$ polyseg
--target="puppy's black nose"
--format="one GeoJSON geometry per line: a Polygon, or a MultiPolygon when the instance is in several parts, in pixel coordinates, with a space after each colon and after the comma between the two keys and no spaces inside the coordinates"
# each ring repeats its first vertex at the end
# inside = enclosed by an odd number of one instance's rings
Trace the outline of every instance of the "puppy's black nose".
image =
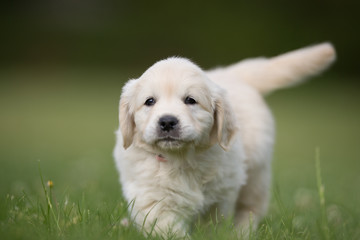
{"type": "Polygon", "coordinates": [[[180,121],[175,117],[170,115],[166,115],[160,118],[158,123],[162,131],[168,132],[174,129],[178,123],[180,121]]]}

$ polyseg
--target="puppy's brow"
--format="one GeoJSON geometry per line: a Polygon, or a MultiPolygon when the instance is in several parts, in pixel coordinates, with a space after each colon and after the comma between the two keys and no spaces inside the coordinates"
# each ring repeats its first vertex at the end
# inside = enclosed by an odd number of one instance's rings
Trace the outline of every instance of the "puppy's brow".
{"type": "Polygon", "coordinates": [[[173,96],[174,92],[174,84],[171,83],[171,81],[167,81],[164,85],[164,91],[168,97],[169,97],[173,96]]]}

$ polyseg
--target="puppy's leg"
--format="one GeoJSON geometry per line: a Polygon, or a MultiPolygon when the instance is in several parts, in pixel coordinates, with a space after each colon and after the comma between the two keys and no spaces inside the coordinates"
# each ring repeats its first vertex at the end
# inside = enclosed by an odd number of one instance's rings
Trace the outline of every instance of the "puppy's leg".
{"type": "Polygon", "coordinates": [[[170,232],[170,234],[174,234],[178,237],[185,237],[187,236],[188,228],[187,224],[184,220],[179,218],[179,214],[174,213],[176,212],[172,212],[168,211],[170,212],[165,212],[161,214],[161,215],[157,217],[155,227],[156,234],[160,234],[162,236],[167,236],[170,232]]]}
{"type": "Polygon", "coordinates": [[[269,197],[269,190],[271,182],[271,171],[269,162],[264,164],[248,169],[248,178],[247,183],[241,190],[236,205],[235,216],[234,220],[237,227],[246,234],[252,230],[249,228],[255,229],[260,221],[266,213],[268,207],[269,197]]]}
{"type": "Polygon", "coordinates": [[[160,235],[165,237],[169,234],[174,234],[179,237],[183,237],[187,236],[188,226],[188,222],[184,219],[186,219],[183,212],[180,213],[178,212],[171,208],[165,203],[160,201],[139,210],[135,202],[135,206],[132,211],[132,215],[136,223],[141,230],[148,234],[156,235],[160,235]]]}
{"type": "Polygon", "coordinates": [[[222,217],[229,218],[234,216],[234,214],[236,207],[237,202],[237,198],[239,194],[239,189],[234,189],[233,191],[229,191],[227,194],[222,196],[223,198],[218,205],[217,210],[217,215],[222,217]]]}

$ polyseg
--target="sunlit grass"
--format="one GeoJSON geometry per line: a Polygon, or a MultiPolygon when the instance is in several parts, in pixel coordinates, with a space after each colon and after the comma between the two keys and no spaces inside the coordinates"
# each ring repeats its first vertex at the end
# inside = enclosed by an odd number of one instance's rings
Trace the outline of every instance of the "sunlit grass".
{"type": "MultiPolygon", "coordinates": [[[[81,200],[73,201],[69,195],[59,198],[56,189],[56,183],[49,181],[46,185],[40,169],[39,180],[42,184],[43,196],[30,196],[25,192],[16,196],[8,194],[5,198],[1,199],[1,205],[0,232],[4,239],[91,239],[164,239],[159,236],[153,236],[152,232],[148,233],[140,233],[128,215],[132,204],[125,203],[123,199],[118,199],[117,203],[111,206],[101,203],[96,206],[91,206],[87,204],[88,199],[83,196],[81,200]]],[[[295,201],[297,203],[294,207],[284,203],[279,189],[275,187],[273,191],[273,198],[268,216],[262,222],[257,230],[250,231],[247,239],[357,239],[360,235],[360,225],[358,212],[347,213],[340,205],[334,205],[326,206],[324,184],[322,180],[320,162],[318,152],[315,159],[314,175],[317,180],[317,188],[313,192],[304,189],[301,194],[297,194],[295,201]]],[[[225,219],[220,216],[207,222],[196,222],[191,233],[192,239],[240,239],[241,236],[233,225],[231,219],[225,219]]],[[[175,236],[170,234],[167,239],[175,239],[175,236]]]]}

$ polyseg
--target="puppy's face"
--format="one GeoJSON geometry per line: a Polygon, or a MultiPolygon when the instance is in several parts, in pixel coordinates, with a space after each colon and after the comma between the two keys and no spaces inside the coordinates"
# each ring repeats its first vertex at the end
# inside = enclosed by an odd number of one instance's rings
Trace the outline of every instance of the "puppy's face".
{"type": "MultiPolygon", "coordinates": [[[[227,116],[225,131],[224,129],[225,105],[223,100],[219,100],[222,91],[207,78],[202,70],[188,60],[172,58],[158,62],[146,71],[139,79],[128,82],[123,90],[120,103],[120,126],[124,141],[124,147],[126,148],[133,144],[140,146],[146,146],[165,151],[182,149],[190,146],[209,146],[218,140],[222,142],[224,136],[227,144],[233,134],[234,126],[232,116],[227,116]],[[230,127],[232,132],[228,132],[230,127]]],[[[226,110],[226,116],[230,112],[226,110]]]]}

